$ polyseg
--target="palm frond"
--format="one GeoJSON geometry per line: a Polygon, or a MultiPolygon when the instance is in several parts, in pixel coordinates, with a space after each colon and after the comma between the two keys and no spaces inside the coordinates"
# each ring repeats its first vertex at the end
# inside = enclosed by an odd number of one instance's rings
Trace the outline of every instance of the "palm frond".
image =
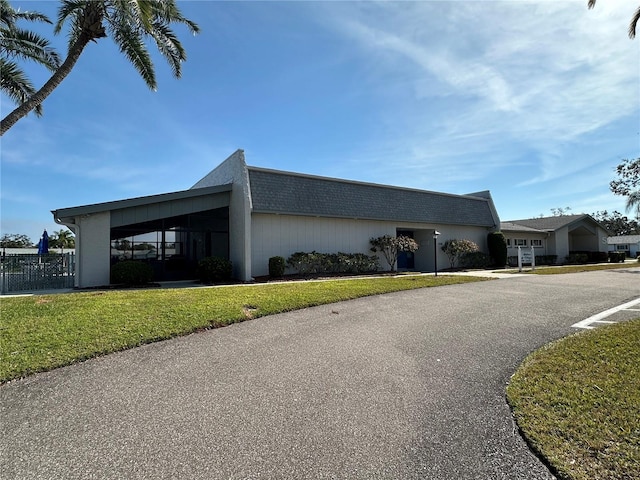
{"type": "Polygon", "coordinates": [[[61,58],[51,46],[48,40],[31,31],[20,29],[13,29],[9,30],[1,29],[2,42],[0,45],[0,52],[7,56],[22,58],[28,60],[32,60],[45,66],[52,71],[58,68],[61,62],[61,58]]]}
{"type": "Polygon", "coordinates": [[[155,91],[157,88],[154,66],[149,53],[146,47],[140,32],[130,25],[126,23],[121,23],[117,25],[113,25],[109,22],[112,38],[118,46],[120,50],[127,58],[142,77],[149,88],[155,91]]]}
{"type": "Polygon", "coordinates": [[[628,34],[631,39],[635,38],[636,34],[637,25],[640,20],[640,7],[638,7],[630,23],[628,31],[628,34]]]}
{"type": "Polygon", "coordinates": [[[163,55],[170,66],[173,74],[176,78],[180,78],[181,74],[181,63],[186,60],[186,53],[175,34],[168,26],[163,23],[156,21],[150,34],[154,40],[160,53],[163,55]]]}
{"type": "Polygon", "coordinates": [[[591,9],[595,7],[596,1],[597,0],[589,0],[588,3],[588,8],[591,9]]]}
{"type": "Polygon", "coordinates": [[[629,211],[635,208],[640,212],[640,190],[636,190],[638,191],[631,192],[628,194],[626,204],[626,211],[629,211]]]}
{"type": "MultiPolygon", "coordinates": [[[[17,104],[22,104],[32,96],[36,91],[33,85],[28,78],[16,63],[0,58],[0,90],[9,98],[17,104]]],[[[39,104],[34,110],[37,116],[42,116],[42,108],[39,104]]]]}
{"type": "Polygon", "coordinates": [[[9,3],[8,0],[0,0],[0,23],[9,28],[15,27],[17,20],[39,21],[51,24],[51,20],[45,15],[38,12],[22,11],[14,9],[9,3]]]}

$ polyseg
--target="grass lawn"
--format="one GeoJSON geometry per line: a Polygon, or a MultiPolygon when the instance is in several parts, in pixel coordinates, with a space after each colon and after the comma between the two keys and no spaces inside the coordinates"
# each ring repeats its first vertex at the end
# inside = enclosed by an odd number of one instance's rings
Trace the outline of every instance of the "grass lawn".
{"type": "Polygon", "coordinates": [[[546,460],[558,478],[576,480],[627,480],[640,478],[640,318],[571,336],[553,343],[530,355],[515,374],[507,389],[507,397],[519,426],[532,448],[546,460]]]}
{"type": "MultiPolygon", "coordinates": [[[[617,269],[622,268],[627,268],[640,267],[639,261],[634,263],[617,263],[603,264],[581,265],[549,266],[537,267],[532,271],[530,266],[523,267],[523,273],[543,275],[574,273],[593,271],[617,269]]],[[[501,272],[504,273],[519,273],[517,269],[515,270],[512,269],[501,272]]]]}
{"type": "Polygon", "coordinates": [[[0,299],[0,383],[36,372],[48,370],[100,355],[204,329],[223,326],[266,315],[366,296],[411,289],[487,280],[481,278],[454,276],[401,276],[395,277],[267,284],[209,288],[100,291],[24,297],[8,297],[0,299]]]}

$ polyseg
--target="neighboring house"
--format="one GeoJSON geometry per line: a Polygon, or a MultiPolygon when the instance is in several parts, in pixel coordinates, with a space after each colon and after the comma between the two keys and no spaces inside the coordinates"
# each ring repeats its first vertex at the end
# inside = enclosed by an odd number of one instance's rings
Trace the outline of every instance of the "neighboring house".
{"type": "Polygon", "coordinates": [[[56,210],[52,212],[57,223],[67,226],[75,233],[77,258],[76,284],[79,288],[109,284],[110,264],[125,258],[144,258],[154,266],[157,281],[194,277],[194,267],[200,259],[209,256],[221,256],[232,260],[234,278],[245,281],[268,274],[268,259],[274,256],[288,257],[295,252],[350,253],[371,253],[369,239],[377,236],[405,234],[413,236],[421,247],[411,258],[405,258],[403,267],[423,271],[434,271],[434,254],[438,255],[438,265],[444,265],[446,257],[439,247],[447,240],[455,238],[473,240],[486,252],[486,234],[497,229],[500,222],[489,191],[466,195],[457,195],[314,176],[246,166],[243,150],[238,150],[188,190],[170,193],[56,210]],[[434,249],[435,231],[441,232],[434,249]]]}
{"type": "Polygon", "coordinates": [[[536,256],[556,256],[556,263],[563,263],[568,255],[575,252],[608,252],[607,239],[609,232],[591,216],[586,214],[578,215],[565,215],[518,220],[513,220],[501,223],[501,230],[506,238],[509,256],[517,256],[518,246],[529,249],[533,246],[536,256]]]}
{"type": "Polygon", "coordinates": [[[609,247],[609,251],[620,251],[625,252],[628,257],[636,258],[640,253],[640,235],[627,235],[623,236],[614,236],[608,237],[607,241],[609,247]]]}

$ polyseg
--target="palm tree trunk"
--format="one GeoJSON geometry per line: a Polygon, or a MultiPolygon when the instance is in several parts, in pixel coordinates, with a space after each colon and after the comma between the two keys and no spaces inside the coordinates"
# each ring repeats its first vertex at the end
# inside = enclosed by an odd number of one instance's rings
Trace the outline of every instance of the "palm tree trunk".
{"type": "Polygon", "coordinates": [[[100,2],[89,2],[83,12],[82,31],[75,42],[70,46],[67,57],[62,64],[45,84],[25,102],[19,106],[6,116],[0,123],[0,137],[18,121],[43,102],[68,75],[70,73],[84,49],[90,41],[106,37],[106,31],[102,24],[103,14],[102,6],[100,2]]]}
{"type": "Polygon", "coordinates": [[[44,101],[53,91],[67,76],[70,73],[84,49],[90,40],[83,34],[70,49],[67,57],[63,63],[54,73],[48,81],[33,95],[25,102],[20,105],[0,121],[0,137],[16,123],[44,101]]]}

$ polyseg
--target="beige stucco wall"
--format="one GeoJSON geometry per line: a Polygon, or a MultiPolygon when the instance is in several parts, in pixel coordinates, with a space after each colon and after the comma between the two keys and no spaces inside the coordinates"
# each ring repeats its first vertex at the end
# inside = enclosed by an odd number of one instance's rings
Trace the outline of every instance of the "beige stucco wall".
{"type": "Polygon", "coordinates": [[[76,249],[78,256],[76,260],[76,276],[75,283],[76,287],[90,287],[108,285],[110,281],[110,211],[78,217],[75,226],[71,226],[76,236],[76,249]]]}
{"type": "MultiPolygon", "coordinates": [[[[365,220],[266,214],[253,213],[252,218],[251,266],[253,277],[268,275],[268,261],[270,257],[281,256],[286,259],[293,253],[301,251],[306,252],[316,251],[322,253],[360,253],[371,254],[369,238],[385,235],[395,236],[398,229],[412,231],[415,239],[421,247],[414,255],[416,271],[434,271],[434,248],[433,231],[438,230],[441,234],[437,241],[438,270],[449,267],[447,257],[441,250],[442,244],[449,239],[469,239],[478,244],[482,251],[487,251],[486,238],[488,232],[487,228],[443,225],[432,225],[365,220]]],[[[380,254],[380,268],[387,271],[388,265],[380,254]]]]}

